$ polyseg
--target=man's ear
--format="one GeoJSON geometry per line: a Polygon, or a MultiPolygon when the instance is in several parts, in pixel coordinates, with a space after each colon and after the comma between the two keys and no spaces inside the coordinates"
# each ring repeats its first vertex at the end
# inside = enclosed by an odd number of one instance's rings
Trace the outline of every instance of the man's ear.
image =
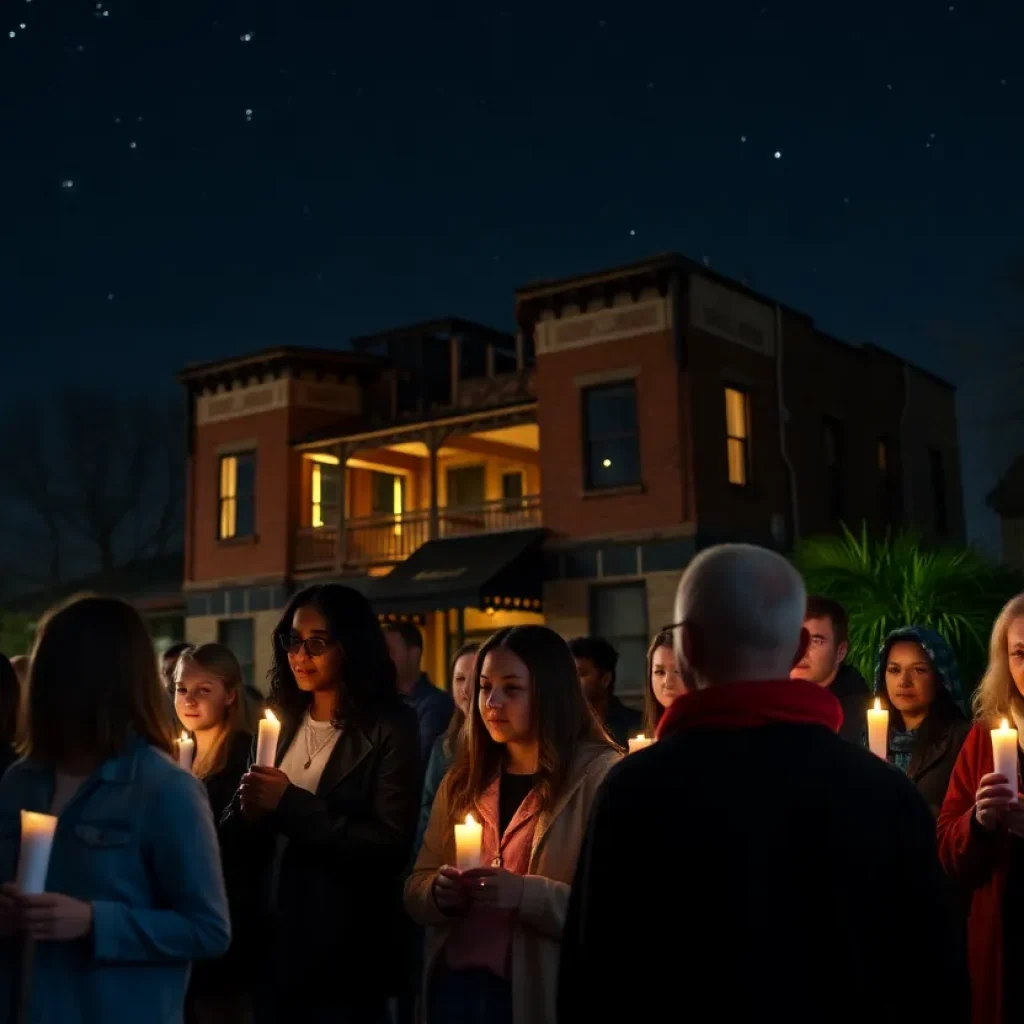
{"type": "Polygon", "coordinates": [[[849,645],[848,641],[842,641],[837,645],[836,654],[836,659],[839,664],[844,662],[849,650],[849,645]]]}
{"type": "Polygon", "coordinates": [[[800,639],[796,655],[792,663],[791,668],[793,668],[800,663],[807,651],[810,643],[810,636],[809,631],[805,628],[801,628],[800,639]]]}

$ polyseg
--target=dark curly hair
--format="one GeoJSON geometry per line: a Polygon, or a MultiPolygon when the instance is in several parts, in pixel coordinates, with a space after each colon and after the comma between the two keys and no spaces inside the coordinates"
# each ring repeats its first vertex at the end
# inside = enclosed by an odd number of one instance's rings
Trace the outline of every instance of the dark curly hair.
{"type": "Polygon", "coordinates": [[[312,606],[323,616],[330,634],[341,650],[341,683],[338,689],[334,711],[334,724],[340,727],[346,723],[367,721],[378,711],[399,701],[396,672],[381,626],[368,600],[356,590],[340,584],[329,583],[310,586],[297,593],[290,601],[274,631],[272,667],[268,673],[270,706],[289,719],[299,719],[311,703],[312,695],[299,690],[279,637],[290,635],[294,613],[301,607],[312,606]]]}

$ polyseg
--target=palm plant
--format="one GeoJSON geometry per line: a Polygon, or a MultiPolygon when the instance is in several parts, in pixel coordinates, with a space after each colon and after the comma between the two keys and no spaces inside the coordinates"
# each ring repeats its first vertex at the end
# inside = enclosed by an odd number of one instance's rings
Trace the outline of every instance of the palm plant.
{"type": "Polygon", "coordinates": [[[971,548],[926,546],[917,535],[908,531],[872,540],[864,523],[857,537],[844,524],[841,536],[808,539],[799,544],[794,557],[810,592],[838,600],[849,613],[850,627],[848,661],[871,682],[878,651],[889,631],[906,625],[927,626],[942,634],[957,657],[966,689],[973,689],[985,668],[990,627],[1003,604],[1021,589],[1021,578],[971,548]]]}

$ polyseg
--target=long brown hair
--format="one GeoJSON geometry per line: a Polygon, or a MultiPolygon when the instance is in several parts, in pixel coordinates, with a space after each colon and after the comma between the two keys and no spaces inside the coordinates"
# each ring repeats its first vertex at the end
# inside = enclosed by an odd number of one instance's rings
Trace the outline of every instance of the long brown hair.
{"type": "MultiPolygon", "coordinates": [[[[444,735],[443,746],[449,757],[454,757],[457,749],[466,719],[466,715],[456,703],[447,729],[444,735]]],[[[475,654],[479,651],[479,644],[473,643],[466,643],[459,647],[453,655],[449,670],[449,680],[454,690],[453,682],[455,671],[458,661],[466,655],[475,654]]]]}
{"type": "Polygon", "coordinates": [[[478,651],[474,669],[473,698],[462,741],[445,783],[448,787],[451,821],[458,821],[474,808],[483,793],[501,769],[504,747],[492,739],[481,717],[479,702],[481,668],[489,652],[500,647],[506,648],[523,661],[529,671],[532,717],[539,745],[538,784],[541,807],[549,811],[565,782],[578,747],[589,742],[617,749],[595,716],[583,694],[575,662],[567,644],[556,632],[544,626],[528,625],[503,629],[492,635],[478,651]]]}
{"type": "Polygon", "coordinates": [[[32,655],[21,753],[43,761],[58,762],[70,756],[89,756],[104,760],[119,754],[133,733],[169,755],[175,750],[165,692],[159,678],[156,653],[144,621],[132,606],[113,598],[89,595],[74,597],[47,612],[38,631],[32,655]]]}
{"type": "Polygon", "coordinates": [[[643,725],[646,736],[653,738],[665,709],[657,700],[653,691],[653,661],[656,651],[663,647],[674,649],[673,639],[671,631],[662,631],[655,635],[647,651],[646,658],[646,669],[644,699],[644,710],[643,725]]]}
{"type": "Polygon", "coordinates": [[[191,665],[221,682],[227,695],[235,693],[235,699],[226,706],[222,729],[210,754],[200,763],[198,756],[193,765],[193,774],[200,780],[215,775],[225,767],[232,741],[237,733],[244,728],[246,720],[245,696],[242,669],[234,653],[224,645],[212,642],[187,648],[179,654],[174,675],[176,684],[180,680],[183,670],[191,665]]]}

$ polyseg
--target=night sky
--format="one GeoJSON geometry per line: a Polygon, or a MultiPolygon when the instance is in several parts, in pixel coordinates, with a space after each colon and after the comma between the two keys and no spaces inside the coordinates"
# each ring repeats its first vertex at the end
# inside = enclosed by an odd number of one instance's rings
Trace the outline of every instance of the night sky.
{"type": "Polygon", "coordinates": [[[278,343],[342,346],[351,335],[450,313],[513,329],[513,289],[533,279],[595,269],[675,248],[814,316],[821,327],[847,340],[877,342],[961,384],[966,499],[975,537],[989,538],[993,522],[980,513],[984,493],[1015,447],[1003,424],[1011,392],[1005,361],[1024,301],[1011,282],[1024,266],[1023,4],[1012,0],[864,2],[491,2],[442,4],[191,0],[0,0],[0,342],[4,385],[37,396],[83,381],[136,394],[171,388],[180,365],[278,343]]]}

